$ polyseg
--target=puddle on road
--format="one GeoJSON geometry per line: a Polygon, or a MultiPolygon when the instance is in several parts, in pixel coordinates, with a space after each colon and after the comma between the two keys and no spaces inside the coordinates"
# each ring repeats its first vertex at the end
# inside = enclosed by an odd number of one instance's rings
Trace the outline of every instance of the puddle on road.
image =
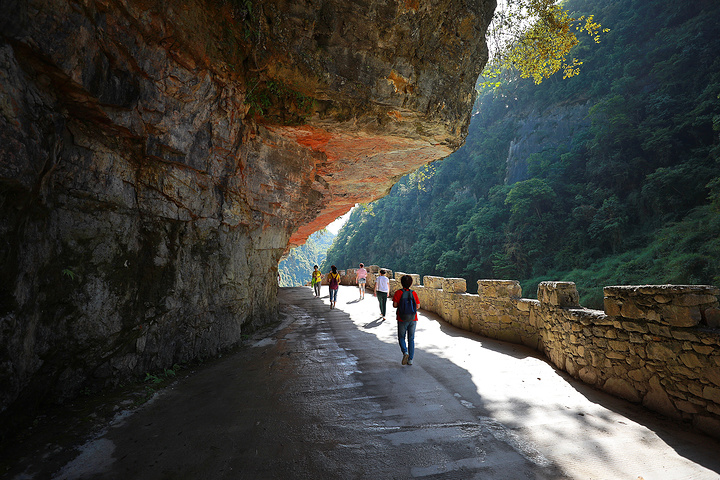
{"type": "Polygon", "coordinates": [[[63,467],[61,471],[52,480],[68,480],[82,478],[88,475],[95,475],[107,471],[114,461],[113,454],[115,450],[115,446],[113,442],[104,438],[99,438],[95,440],[87,443],[80,448],[80,454],[72,461],[63,467]]]}
{"type": "Polygon", "coordinates": [[[275,345],[277,342],[277,340],[273,338],[265,338],[257,342],[252,345],[254,347],[267,347],[265,346],[275,345]]]}

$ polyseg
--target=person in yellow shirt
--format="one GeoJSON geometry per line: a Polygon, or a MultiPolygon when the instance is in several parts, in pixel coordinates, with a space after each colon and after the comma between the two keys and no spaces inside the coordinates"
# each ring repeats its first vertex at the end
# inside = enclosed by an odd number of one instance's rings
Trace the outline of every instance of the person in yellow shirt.
{"type": "Polygon", "coordinates": [[[318,265],[314,265],[314,269],[312,273],[311,282],[314,292],[315,296],[318,297],[320,296],[320,291],[322,280],[322,275],[319,269],[318,265]]]}

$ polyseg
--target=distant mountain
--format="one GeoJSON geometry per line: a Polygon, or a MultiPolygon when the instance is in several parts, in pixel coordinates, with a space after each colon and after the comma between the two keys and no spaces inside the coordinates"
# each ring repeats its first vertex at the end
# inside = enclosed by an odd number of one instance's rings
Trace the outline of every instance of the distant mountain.
{"type": "Polygon", "coordinates": [[[322,230],[311,235],[305,244],[299,247],[292,249],[288,255],[279,263],[280,287],[296,286],[300,286],[310,281],[312,271],[314,265],[321,265],[325,259],[327,251],[335,238],[336,235],[327,230],[322,230]]]}
{"type": "Polygon", "coordinates": [[[579,76],[564,80],[556,76],[540,84],[511,77],[499,91],[482,91],[476,104],[466,143],[459,151],[399,180],[389,195],[354,212],[329,251],[327,262],[345,268],[363,261],[413,273],[467,278],[470,291],[478,278],[505,278],[521,280],[524,296],[534,296],[538,282],[545,280],[576,281],[584,306],[602,307],[602,286],[618,284],[720,284],[720,39],[717,21],[720,16],[720,2],[709,0],[678,2],[674,0],[569,0],[563,4],[577,17],[590,14],[610,31],[597,44],[583,37],[573,54],[584,62],[579,76]]]}

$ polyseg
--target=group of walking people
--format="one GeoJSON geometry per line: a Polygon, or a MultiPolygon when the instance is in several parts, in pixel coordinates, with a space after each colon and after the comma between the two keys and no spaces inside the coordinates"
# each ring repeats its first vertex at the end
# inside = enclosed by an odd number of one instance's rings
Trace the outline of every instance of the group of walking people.
{"type": "MultiPolygon", "coordinates": [[[[335,265],[331,265],[331,269],[326,278],[329,288],[330,306],[331,310],[335,308],[340,281],[340,276],[335,265]]],[[[322,282],[322,274],[319,269],[318,265],[314,265],[314,268],[311,279],[311,283],[316,297],[320,297],[320,289],[322,282]]]]}
{"type": "MultiPolygon", "coordinates": [[[[400,278],[402,289],[396,291],[392,299],[393,305],[396,310],[398,341],[403,355],[401,363],[405,365],[412,365],[414,356],[414,341],[417,318],[417,309],[420,304],[416,291],[410,290],[414,279],[409,275],[405,275],[400,278]]],[[[386,270],[381,269],[378,276],[375,280],[373,295],[378,299],[382,321],[386,316],[387,301],[389,293],[389,281],[386,270]]],[[[325,278],[329,287],[330,308],[334,309],[336,305],[339,286],[341,279],[336,266],[332,265],[331,270],[325,278]]],[[[364,299],[367,281],[367,271],[361,262],[355,276],[359,290],[359,300],[364,299]]],[[[320,289],[323,279],[319,267],[315,264],[312,276],[311,283],[316,297],[320,297],[320,289]]]]}

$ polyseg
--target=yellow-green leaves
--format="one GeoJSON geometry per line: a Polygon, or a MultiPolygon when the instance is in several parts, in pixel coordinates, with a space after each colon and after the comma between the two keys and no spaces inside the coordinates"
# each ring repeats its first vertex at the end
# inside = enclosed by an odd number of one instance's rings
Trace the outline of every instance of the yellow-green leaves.
{"type": "Polygon", "coordinates": [[[584,32],[591,36],[595,42],[599,43],[602,33],[610,31],[594,21],[594,16],[573,18],[567,10],[553,0],[511,0],[506,4],[499,7],[488,33],[488,43],[491,50],[491,59],[483,72],[483,87],[499,87],[501,73],[508,70],[515,70],[521,78],[531,78],[537,84],[559,71],[563,70],[563,78],[568,78],[579,74],[581,62],[576,58],[568,58],[571,50],[579,43],[577,33],[584,32]]]}

